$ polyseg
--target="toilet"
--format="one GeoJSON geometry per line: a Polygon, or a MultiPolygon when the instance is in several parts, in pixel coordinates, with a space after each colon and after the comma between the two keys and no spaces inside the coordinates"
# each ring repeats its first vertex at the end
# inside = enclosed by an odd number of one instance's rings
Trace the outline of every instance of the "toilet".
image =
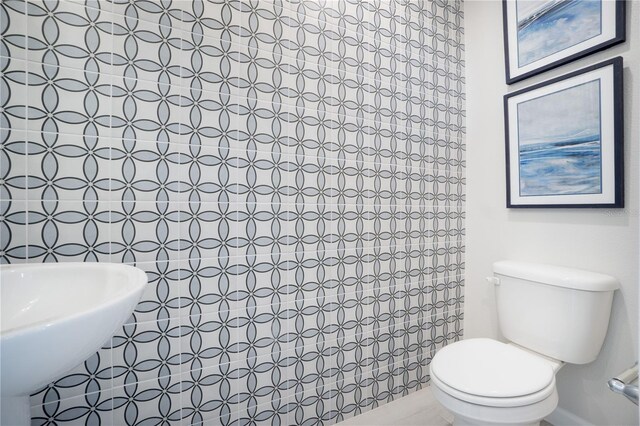
{"type": "Polygon", "coordinates": [[[507,343],[485,338],[468,339],[445,346],[436,353],[430,364],[431,388],[436,399],[454,415],[454,426],[471,425],[539,425],[540,421],[554,411],[558,403],[555,375],[565,363],[586,364],[595,360],[600,350],[607,331],[614,291],[620,286],[615,278],[599,273],[555,266],[513,261],[500,261],[493,264],[494,277],[487,278],[495,287],[499,327],[507,343]]]}

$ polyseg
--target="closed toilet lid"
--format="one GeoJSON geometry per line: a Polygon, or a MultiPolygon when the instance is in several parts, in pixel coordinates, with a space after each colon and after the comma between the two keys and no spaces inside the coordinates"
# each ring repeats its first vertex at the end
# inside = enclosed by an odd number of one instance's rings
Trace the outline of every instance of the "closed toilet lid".
{"type": "Polygon", "coordinates": [[[431,373],[448,386],[458,391],[472,395],[493,398],[513,398],[533,394],[549,387],[554,381],[554,370],[549,362],[514,346],[490,339],[479,338],[460,341],[447,346],[439,350],[431,362],[431,373]]]}

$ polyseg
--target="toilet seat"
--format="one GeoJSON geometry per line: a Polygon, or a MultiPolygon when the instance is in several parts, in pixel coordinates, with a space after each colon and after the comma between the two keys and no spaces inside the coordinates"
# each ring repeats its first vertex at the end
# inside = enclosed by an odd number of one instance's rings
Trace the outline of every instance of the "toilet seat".
{"type": "Polygon", "coordinates": [[[544,400],[555,392],[555,372],[552,364],[545,359],[512,345],[508,345],[491,339],[470,339],[454,343],[443,348],[436,354],[431,363],[431,381],[442,391],[457,399],[473,404],[491,407],[514,407],[530,405],[544,400]]]}

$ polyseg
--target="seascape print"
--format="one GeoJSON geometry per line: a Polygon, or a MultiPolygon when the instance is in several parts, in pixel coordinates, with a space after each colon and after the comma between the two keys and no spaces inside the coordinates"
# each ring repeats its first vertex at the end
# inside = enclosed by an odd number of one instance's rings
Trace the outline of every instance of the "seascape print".
{"type": "Polygon", "coordinates": [[[520,196],[568,195],[573,194],[597,194],[602,192],[600,105],[600,81],[599,79],[517,104],[519,152],[520,196]]]}
{"type": "Polygon", "coordinates": [[[602,0],[516,0],[518,61],[520,67],[524,66],[555,53],[585,41],[601,34],[602,30],[602,0]]]}

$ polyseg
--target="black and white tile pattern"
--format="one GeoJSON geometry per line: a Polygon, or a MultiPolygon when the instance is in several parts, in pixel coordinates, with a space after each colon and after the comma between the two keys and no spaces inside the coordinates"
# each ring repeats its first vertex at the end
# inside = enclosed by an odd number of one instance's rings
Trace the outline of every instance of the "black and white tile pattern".
{"type": "Polygon", "coordinates": [[[0,263],[85,261],[125,262],[146,270],[150,283],[144,298],[126,325],[101,350],[67,376],[32,395],[33,424],[133,425],[170,424],[303,425],[335,423],[418,389],[428,381],[428,365],[434,350],[462,336],[465,193],[463,14],[461,0],[318,0],[308,1],[256,0],[3,0],[0,5],[0,263]]]}

